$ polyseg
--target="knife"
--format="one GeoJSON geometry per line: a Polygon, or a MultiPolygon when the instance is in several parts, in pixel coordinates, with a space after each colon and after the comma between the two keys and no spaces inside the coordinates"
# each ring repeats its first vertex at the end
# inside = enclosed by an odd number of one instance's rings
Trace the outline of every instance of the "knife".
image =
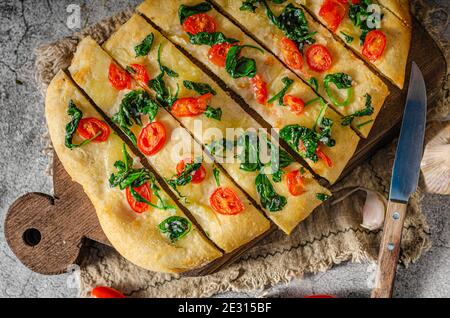
{"type": "Polygon", "coordinates": [[[380,248],[375,286],[371,295],[372,298],[388,298],[392,297],[393,287],[399,255],[401,238],[408,202],[411,195],[417,189],[420,172],[420,165],[423,154],[423,147],[426,121],[427,103],[426,88],[423,75],[414,61],[412,67],[408,92],[402,125],[393,168],[389,200],[385,220],[383,235],[380,248]]]}

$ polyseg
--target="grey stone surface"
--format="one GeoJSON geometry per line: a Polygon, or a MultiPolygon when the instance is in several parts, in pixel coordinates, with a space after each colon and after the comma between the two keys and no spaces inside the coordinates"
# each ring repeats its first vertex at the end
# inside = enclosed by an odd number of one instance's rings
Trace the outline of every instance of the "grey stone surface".
{"type": "MultiPolygon", "coordinates": [[[[52,190],[51,179],[46,175],[47,157],[42,152],[44,145],[41,135],[46,131],[43,113],[43,97],[34,78],[35,74],[33,49],[40,44],[56,40],[75,31],[67,27],[67,6],[72,3],[81,5],[82,26],[93,23],[131,6],[138,4],[140,0],[92,0],[88,1],[74,0],[40,0],[16,1],[0,0],[0,150],[0,171],[1,175],[0,192],[0,297],[74,297],[78,294],[73,281],[73,275],[64,275],[48,277],[31,272],[18,261],[8,247],[4,239],[3,221],[8,208],[15,199],[25,193],[36,191],[50,194],[52,190]]],[[[405,297],[431,297],[450,296],[450,237],[449,214],[450,198],[427,195],[423,202],[424,211],[431,226],[433,248],[418,261],[407,269],[401,268],[398,273],[396,296],[405,297]]],[[[260,296],[264,294],[276,297],[297,297],[313,293],[329,293],[344,297],[360,297],[369,295],[369,290],[367,286],[368,264],[342,264],[325,273],[310,275],[301,280],[296,280],[288,284],[274,287],[265,292],[259,291],[251,292],[248,296],[260,296]]],[[[444,12],[450,12],[450,3],[445,0],[428,0],[432,3],[438,3],[444,7],[444,12]]],[[[444,27],[443,36],[450,37],[449,29],[444,27]]],[[[226,297],[245,296],[230,293],[222,296],[226,297]]]]}

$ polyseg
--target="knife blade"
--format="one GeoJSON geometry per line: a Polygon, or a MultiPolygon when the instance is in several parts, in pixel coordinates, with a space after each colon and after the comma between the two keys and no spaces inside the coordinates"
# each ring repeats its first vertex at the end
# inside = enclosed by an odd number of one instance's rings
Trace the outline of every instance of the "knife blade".
{"type": "Polygon", "coordinates": [[[427,103],[426,88],[423,76],[415,62],[413,62],[408,93],[404,115],[392,173],[392,178],[390,192],[390,199],[397,202],[408,202],[410,195],[417,189],[420,172],[420,165],[423,154],[423,144],[425,131],[427,107],[427,103]]]}
{"type": "Polygon", "coordinates": [[[402,232],[407,210],[407,204],[411,195],[417,188],[420,171],[420,164],[423,154],[423,148],[426,121],[427,105],[426,87],[423,76],[418,66],[413,61],[408,92],[402,125],[393,167],[389,201],[387,208],[383,233],[378,260],[378,266],[376,278],[376,285],[371,294],[372,298],[385,298],[392,297],[393,288],[399,255],[402,232]]]}

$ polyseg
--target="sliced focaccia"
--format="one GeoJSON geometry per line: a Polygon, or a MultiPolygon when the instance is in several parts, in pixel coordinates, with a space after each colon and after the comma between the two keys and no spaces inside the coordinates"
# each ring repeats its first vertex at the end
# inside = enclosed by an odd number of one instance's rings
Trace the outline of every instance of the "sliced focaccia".
{"type": "Polygon", "coordinates": [[[195,144],[192,138],[169,113],[159,108],[155,101],[122,69],[112,59],[92,38],[85,38],[79,45],[69,69],[75,81],[110,118],[119,125],[122,130],[146,157],[156,172],[164,178],[178,196],[183,199],[181,203],[188,209],[211,240],[226,252],[230,252],[259,236],[269,229],[270,223],[246,198],[242,192],[226,176],[222,176],[220,183],[216,182],[213,164],[204,158],[201,147],[194,148],[195,144]],[[114,76],[112,69],[121,76],[114,76]],[[116,96],[116,99],[109,99],[109,96],[116,96]]]}
{"type": "Polygon", "coordinates": [[[412,29],[406,25],[390,11],[371,0],[362,0],[355,4],[351,4],[345,0],[307,0],[305,6],[311,13],[345,42],[360,56],[370,63],[397,86],[402,89],[404,85],[405,75],[411,39],[412,29]]]}
{"type": "Polygon", "coordinates": [[[176,273],[187,271],[201,266],[221,256],[221,252],[206,239],[202,235],[164,191],[160,189],[153,176],[137,164],[135,157],[130,154],[119,137],[116,136],[70,79],[60,71],[52,81],[47,91],[45,111],[50,134],[55,151],[67,171],[74,181],[80,184],[94,205],[104,232],[117,251],[130,261],[144,268],[154,271],[176,273]],[[138,214],[130,207],[139,205],[126,186],[121,190],[119,186],[111,187],[111,182],[120,180],[125,182],[132,171],[139,172],[143,188],[147,189],[148,198],[154,206],[144,213],[138,214]],[[122,174],[117,170],[122,168],[122,174]],[[117,179],[112,178],[113,173],[117,179]]]}
{"type": "Polygon", "coordinates": [[[380,110],[389,92],[387,86],[365,64],[343,45],[333,37],[331,33],[317,22],[299,5],[295,5],[287,1],[277,5],[270,2],[263,2],[258,6],[244,10],[242,1],[224,0],[214,0],[217,4],[239,24],[253,35],[283,61],[293,71],[305,81],[311,83],[320,95],[339,112],[345,116],[352,116],[352,123],[364,137],[368,135],[380,110]],[[344,81],[349,83],[347,88],[337,89],[337,85],[342,85],[344,81]],[[369,97],[371,102],[370,106],[366,106],[369,97]],[[290,21],[287,17],[296,17],[290,21]],[[289,24],[292,29],[288,28],[289,24]]]}
{"type": "Polygon", "coordinates": [[[257,47],[255,42],[248,37],[237,27],[207,4],[200,3],[207,9],[208,14],[200,13],[201,17],[206,16],[213,21],[215,33],[198,33],[197,37],[203,37],[213,41],[222,41],[224,37],[234,38],[239,41],[240,45],[230,47],[228,53],[220,49],[228,43],[221,43],[211,46],[194,44],[190,42],[204,43],[204,39],[191,40],[180,22],[178,11],[183,2],[192,5],[194,1],[173,1],[166,5],[161,1],[146,1],[138,9],[162,28],[169,38],[186,49],[189,53],[219,76],[223,81],[246,101],[248,105],[261,115],[262,119],[266,121],[275,129],[280,130],[290,125],[302,123],[303,130],[296,135],[311,147],[293,147],[299,154],[306,158],[315,172],[328,179],[331,183],[335,182],[352,156],[360,140],[350,127],[342,125],[343,118],[339,116],[331,109],[326,110],[337,121],[323,120],[323,114],[320,110],[325,109],[322,101],[311,88],[300,80],[297,76],[287,69],[272,55],[257,47]],[[164,6],[166,14],[164,20],[158,13],[164,6]],[[227,57],[229,64],[225,67],[220,61],[226,64],[227,57]],[[241,52],[235,51],[234,48],[243,49],[241,52]],[[312,149],[313,145],[321,146],[316,149],[312,149]],[[251,44],[251,48],[241,46],[251,44]],[[338,140],[333,137],[340,136],[338,140]]]}
{"type": "MultiPolygon", "coordinates": [[[[274,222],[287,233],[291,232],[296,225],[310,214],[330,193],[318,184],[311,175],[299,163],[294,163],[290,157],[283,151],[283,161],[277,181],[266,181],[265,187],[259,186],[256,181],[265,177],[258,177],[259,164],[249,165],[242,156],[235,157],[236,152],[241,152],[252,147],[238,147],[238,143],[243,141],[249,129],[258,130],[262,127],[206,75],[188,59],[169,41],[153,28],[141,16],[133,16],[130,20],[117,30],[104,45],[105,50],[120,64],[131,71],[131,75],[138,79],[139,73],[134,73],[131,68],[141,69],[156,78],[160,73],[160,64],[177,73],[177,78],[165,74],[160,80],[173,92],[180,88],[177,98],[170,107],[165,106],[165,110],[170,111],[172,115],[186,127],[198,141],[209,147],[225,139],[229,145],[236,146],[235,153],[232,153],[230,160],[225,160],[215,152],[216,158],[233,178],[254,200],[260,204],[274,222]],[[180,106],[191,103],[195,106],[198,99],[203,99],[204,94],[208,95],[209,107],[220,111],[220,116],[209,116],[215,113],[203,107],[200,112],[179,112],[185,108],[180,106]],[[264,189],[269,188],[274,182],[278,192],[285,194],[278,204],[270,204],[264,189]],[[136,53],[148,38],[153,38],[152,46],[142,55],[136,53]],[[304,173],[294,180],[288,172],[298,170],[304,173]],[[290,187],[293,194],[288,192],[290,187]],[[301,188],[301,195],[297,188],[301,188]],[[158,62],[158,51],[160,57],[158,62]],[[288,181],[289,177],[293,180],[288,181]]],[[[148,85],[147,81],[140,81],[141,85],[158,99],[157,91],[152,84],[148,85]]],[[[271,200],[275,202],[278,197],[273,195],[276,191],[271,191],[271,200]]],[[[160,98],[160,102],[163,106],[166,102],[160,98]]]]}

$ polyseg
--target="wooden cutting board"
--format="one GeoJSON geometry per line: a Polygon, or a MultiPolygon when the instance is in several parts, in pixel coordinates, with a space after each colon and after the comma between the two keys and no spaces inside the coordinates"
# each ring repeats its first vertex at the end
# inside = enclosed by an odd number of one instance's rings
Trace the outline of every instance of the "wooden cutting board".
{"type": "MultiPolygon", "coordinates": [[[[84,193],[80,185],[73,182],[55,154],[53,169],[53,176],[55,193],[53,197],[42,193],[29,193],[19,199],[10,207],[6,217],[5,226],[6,239],[11,249],[22,263],[33,271],[44,274],[59,274],[65,272],[70,265],[76,263],[84,239],[91,239],[104,244],[110,244],[101,229],[91,202],[84,193]]],[[[343,175],[347,174],[383,145],[392,140],[399,132],[406,97],[407,89],[402,91],[388,83],[391,93],[378,117],[373,129],[368,139],[361,142],[354,156],[347,166],[343,175]]],[[[414,60],[423,72],[427,87],[429,109],[434,108],[442,86],[447,64],[437,45],[418,22],[414,21],[414,28],[411,51],[408,66],[414,60]]],[[[269,231],[254,241],[198,270],[192,271],[187,275],[203,275],[212,273],[232,262],[244,252],[276,229],[274,225],[269,231]]],[[[407,74],[408,81],[410,72],[408,67],[407,74]]]]}

